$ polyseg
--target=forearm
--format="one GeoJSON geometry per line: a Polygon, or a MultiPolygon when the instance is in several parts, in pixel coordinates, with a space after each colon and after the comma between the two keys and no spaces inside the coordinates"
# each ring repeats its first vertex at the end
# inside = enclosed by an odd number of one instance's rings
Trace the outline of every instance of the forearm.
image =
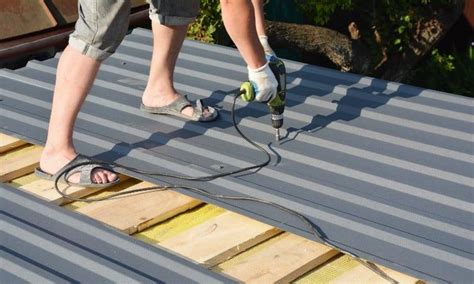
{"type": "Polygon", "coordinates": [[[264,10],[264,0],[251,0],[254,8],[256,29],[258,34],[259,40],[264,49],[264,51],[267,55],[271,55],[276,56],[275,52],[273,50],[270,46],[268,42],[268,39],[266,35],[265,25],[264,10]]]}
{"type": "Polygon", "coordinates": [[[252,5],[251,0],[221,0],[222,15],[224,24],[228,33],[240,52],[245,61],[250,68],[255,69],[263,66],[266,62],[264,51],[259,41],[255,24],[255,16],[252,5]]]}
{"type": "Polygon", "coordinates": [[[264,7],[263,9],[264,4],[264,0],[251,0],[254,8],[255,16],[255,20],[256,28],[258,36],[260,36],[265,35],[265,31],[264,12],[264,7]]]}

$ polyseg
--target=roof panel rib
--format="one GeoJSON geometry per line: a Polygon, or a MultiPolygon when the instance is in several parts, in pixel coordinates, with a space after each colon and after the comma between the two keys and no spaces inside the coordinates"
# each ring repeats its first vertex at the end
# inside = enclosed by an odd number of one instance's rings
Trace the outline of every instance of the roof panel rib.
{"type": "MultiPolygon", "coordinates": [[[[256,197],[278,203],[303,214],[322,229],[329,239],[343,248],[370,260],[423,279],[441,282],[469,282],[473,280],[474,255],[473,174],[474,100],[443,93],[298,63],[287,60],[289,83],[287,109],[285,116],[286,138],[279,144],[274,143],[268,108],[264,104],[237,102],[237,116],[241,128],[260,144],[271,147],[273,160],[270,166],[256,173],[224,178],[201,184],[184,184],[201,186],[214,193],[256,197]]],[[[175,78],[177,89],[193,98],[204,99],[207,105],[217,105],[222,115],[218,121],[206,124],[188,122],[172,117],[148,115],[139,111],[140,97],[145,88],[151,55],[151,32],[137,28],[109,60],[105,61],[77,121],[74,137],[79,152],[104,160],[141,169],[198,176],[255,164],[260,160],[259,153],[246,144],[233,129],[230,114],[233,93],[246,78],[246,69],[236,50],[186,40],[178,62],[175,78]]],[[[0,130],[41,145],[45,140],[57,62],[57,58],[41,62],[31,62],[24,68],[14,71],[0,70],[1,117],[0,130]]],[[[180,192],[224,207],[308,238],[314,239],[306,226],[290,215],[255,203],[215,200],[181,190],[180,192]]],[[[128,172],[131,176],[157,183],[176,183],[176,181],[128,172]]]]}

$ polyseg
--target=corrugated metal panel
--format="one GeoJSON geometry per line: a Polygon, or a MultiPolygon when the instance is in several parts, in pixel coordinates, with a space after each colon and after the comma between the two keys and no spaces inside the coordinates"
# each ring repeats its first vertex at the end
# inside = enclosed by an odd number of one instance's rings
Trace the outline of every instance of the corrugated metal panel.
{"type": "MultiPolygon", "coordinates": [[[[238,120],[243,130],[262,145],[269,144],[274,154],[272,165],[255,173],[220,179],[198,185],[216,193],[232,195],[247,195],[275,202],[302,213],[320,227],[331,240],[342,247],[363,257],[423,279],[437,281],[469,282],[473,280],[474,255],[473,222],[473,100],[452,95],[335,71],[288,61],[289,91],[285,124],[289,134],[279,146],[272,142],[273,134],[266,105],[238,103],[238,120]]],[[[199,176],[250,165],[260,161],[260,154],[248,146],[234,131],[230,119],[231,94],[246,77],[246,70],[238,53],[233,49],[186,41],[176,68],[176,88],[192,98],[204,98],[207,104],[220,106],[221,119],[208,124],[185,122],[176,118],[144,114],[138,110],[141,94],[145,87],[151,54],[151,35],[149,31],[137,29],[127,37],[115,55],[105,62],[79,117],[75,131],[75,142],[80,152],[108,161],[138,168],[199,176]]],[[[27,67],[16,71],[0,71],[2,131],[41,144],[45,141],[57,58],[42,62],[30,62],[27,67]]],[[[181,191],[314,240],[307,228],[296,219],[284,213],[255,203],[213,200],[181,191]]],[[[162,183],[171,181],[132,174],[141,179],[162,183]]]]}
{"type": "Polygon", "coordinates": [[[0,278],[2,283],[77,283],[81,282],[86,283],[224,283],[235,282],[231,279],[217,274],[168,252],[129,237],[88,218],[48,203],[4,184],[0,184],[1,226],[0,278]]]}

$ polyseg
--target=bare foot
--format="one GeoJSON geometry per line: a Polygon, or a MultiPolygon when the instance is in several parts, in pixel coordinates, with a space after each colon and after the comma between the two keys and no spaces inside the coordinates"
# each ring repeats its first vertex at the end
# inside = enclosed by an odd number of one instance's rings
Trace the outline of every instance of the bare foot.
{"type": "MultiPolygon", "coordinates": [[[[72,149],[67,150],[63,151],[55,151],[47,148],[46,146],[42,153],[40,161],[40,166],[41,170],[47,173],[52,174],[56,173],[68,163],[76,157],[77,153],[72,149]]],[[[102,184],[111,182],[117,179],[117,174],[104,169],[97,168],[92,171],[91,175],[91,179],[93,183],[102,184]]],[[[78,183],[80,179],[80,173],[75,173],[68,178],[68,181],[72,183],[78,183]]]]}
{"type": "MultiPolygon", "coordinates": [[[[176,93],[168,95],[150,95],[146,92],[145,92],[142,99],[142,103],[146,106],[151,107],[159,107],[166,106],[172,103],[177,99],[181,96],[180,95],[176,93]]],[[[191,106],[189,106],[184,108],[181,112],[183,114],[187,116],[192,117],[192,116],[194,112],[194,108],[191,106]]],[[[211,116],[208,111],[207,107],[203,107],[203,116],[207,118],[211,116]]]]}

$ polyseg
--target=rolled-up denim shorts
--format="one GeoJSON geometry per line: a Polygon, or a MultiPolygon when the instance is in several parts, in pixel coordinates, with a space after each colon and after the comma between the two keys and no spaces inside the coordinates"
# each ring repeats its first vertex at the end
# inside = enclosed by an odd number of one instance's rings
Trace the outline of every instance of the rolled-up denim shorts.
{"type": "MultiPolygon", "coordinates": [[[[101,61],[105,59],[115,51],[123,39],[128,29],[130,9],[130,0],[78,0],[78,13],[79,17],[75,26],[75,30],[71,35],[69,39],[69,45],[82,53],[96,60],[101,61]]],[[[187,25],[193,21],[199,12],[200,0],[147,0],[150,6],[149,11],[149,15],[150,19],[164,25],[187,25]]]]}

